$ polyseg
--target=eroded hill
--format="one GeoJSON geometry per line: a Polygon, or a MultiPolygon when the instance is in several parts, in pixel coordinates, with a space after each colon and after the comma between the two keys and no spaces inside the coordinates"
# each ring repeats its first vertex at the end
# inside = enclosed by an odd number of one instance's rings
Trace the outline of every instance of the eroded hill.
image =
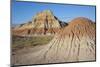
{"type": "Polygon", "coordinates": [[[19,35],[23,36],[28,35],[52,35],[59,31],[59,30],[67,25],[67,23],[62,22],[55,16],[54,15],[52,11],[48,10],[44,10],[44,11],[38,13],[34,16],[33,17],[32,21],[31,21],[27,23],[21,24],[18,26],[17,26],[13,29],[11,30],[14,32],[11,32],[15,35],[19,35]]]}
{"type": "Polygon", "coordinates": [[[95,51],[96,47],[95,49],[96,43],[95,39],[96,31],[94,25],[94,23],[90,20],[86,18],[81,17],[77,17],[79,18],[76,18],[70,22],[68,23],[70,24],[63,29],[58,32],[57,33],[54,37],[50,42],[50,43],[47,44],[42,46],[42,48],[39,47],[39,46],[35,48],[36,50],[36,48],[39,50],[37,51],[33,51],[33,50],[30,52],[23,54],[17,54],[13,56],[13,62],[15,65],[19,64],[23,65],[24,64],[35,64],[50,63],[68,62],[84,61],[92,61],[96,60],[95,57],[95,51]]]}

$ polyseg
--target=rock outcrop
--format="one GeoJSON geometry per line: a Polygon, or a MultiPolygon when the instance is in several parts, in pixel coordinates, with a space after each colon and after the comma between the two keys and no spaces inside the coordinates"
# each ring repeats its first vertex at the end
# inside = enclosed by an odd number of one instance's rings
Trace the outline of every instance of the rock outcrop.
{"type": "Polygon", "coordinates": [[[23,24],[22,24],[18,26],[13,30],[15,34],[26,35],[34,34],[39,35],[37,34],[42,35],[48,35],[55,34],[55,33],[66,25],[68,24],[66,23],[64,23],[59,20],[58,19],[57,17],[53,15],[52,11],[48,10],[47,10],[40,12],[36,14],[33,18],[32,23],[31,21],[27,23],[23,24]]]}
{"type": "Polygon", "coordinates": [[[78,17],[80,18],[77,18],[71,21],[67,27],[63,30],[60,31],[58,35],[55,35],[54,39],[50,42],[46,48],[44,48],[44,50],[42,52],[44,51],[45,52],[44,55],[44,60],[49,63],[53,63],[57,62],[55,63],[62,62],[67,62],[82,61],[91,61],[95,60],[95,45],[96,45],[95,41],[96,43],[95,39],[96,41],[95,36],[96,34],[95,33],[96,31],[94,26],[93,25],[94,23],[90,20],[86,18],[78,17]]]}
{"type": "Polygon", "coordinates": [[[95,35],[96,31],[94,25],[94,23],[90,20],[86,18],[80,17],[75,19],[68,23],[70,24],[62,30],[58,32],[49,44],[45,45],[44,46],[43,48],[36,52],[30,53],[27,54],[23,56],[23,55],[19,57],[17,55],[15,58],[17,57],[19,59],[14,60],[15,62],[13,63],[18,64],[36,64],[51,63],[71,62],[88,61],[92,61],[96,60],[95,57],[95,51],[96,47],[95,49],[96,44],[95,37],[96,33],[95,35]],[[16,62],[17,61],[19,62],[16,62]]]}

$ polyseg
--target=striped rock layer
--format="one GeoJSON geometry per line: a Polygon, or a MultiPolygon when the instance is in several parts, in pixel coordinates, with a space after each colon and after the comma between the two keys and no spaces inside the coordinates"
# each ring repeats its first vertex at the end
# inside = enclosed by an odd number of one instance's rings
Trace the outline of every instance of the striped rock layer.
{"type": "Polygon", "coordinates": [[[26,24],[21,24],[21,25],[16,27],[13,29],[13,33],[17,35],[17,34],[20,35],[27,35],[34,34],[39,35],[37,34],[42,35],[40,34],[44,35],[48,34],[46,35],[54,34],[59,30],[65,26],[67,24],[65,23],[64,23],[58,20],[59,19],[55,16],[53,14],[50,10],[45,10],[43,11],[38,13],[33,17],[32,22],[24,23],[26,24]]]}
{"type": "Polygon", "coordinates": [[[62,30],[58,32],[49,44],[46,45],[45,44],[43,48],[36,52],[31,53],[24,55],[23,56],[18,58],[18,56],[16,61],[19,61],[14,63],[18,64],[35,64],[50,63],[68,62],[74,62],[78,61],[76,62],[83,61],[93,61],[97,60],[95,58],[95,53],[96,55],[95,50],[96,49],[95,46],[96,46],[95,39],[96,31],[94,25],[94,23],[90,20],[86,18],[81,17],[77,18],[71,21],[67,27],[66,27],[62,30]]]}

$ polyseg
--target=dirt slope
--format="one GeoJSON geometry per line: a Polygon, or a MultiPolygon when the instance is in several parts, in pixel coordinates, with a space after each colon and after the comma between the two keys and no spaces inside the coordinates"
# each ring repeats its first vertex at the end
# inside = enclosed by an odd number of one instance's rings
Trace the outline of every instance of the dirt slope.
{"type": "MultiPolygon", "coordinates": [[[[22,64],[20,65],[27,64],[34,64],[49,63],[67,62],[82,61],[94,61],[95,59],[95,48],[96,50],[95,45],[96,45],[95,42],[95,27],[93,26],[93,22],[90,20],[86,18],[81,17],[77,18],[71,21],[67,27],[62,30],[57,34],[56,34],[54,38],[49,44],[45,45],[37,51],[33,52],[30,52],[26,54],[20,55],[15,55],[13,58],[14,61],[12,62],[17,65],[18,64],[22,64]]],[[[38,46],[37,49],[39,48],[38,46]]]]}

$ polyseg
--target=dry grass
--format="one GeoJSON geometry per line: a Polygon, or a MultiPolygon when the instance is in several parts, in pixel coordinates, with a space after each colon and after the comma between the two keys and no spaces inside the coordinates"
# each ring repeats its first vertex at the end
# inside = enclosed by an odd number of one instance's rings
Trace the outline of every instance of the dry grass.
{"type": "Polygon", "coordinates": [[[52,40],[53,36],[40,36],[28,37],[24,37],[12,36],[12,51],[24,48],[33,47],[37,45],[43,45],[48,43],[52,40]]]}

